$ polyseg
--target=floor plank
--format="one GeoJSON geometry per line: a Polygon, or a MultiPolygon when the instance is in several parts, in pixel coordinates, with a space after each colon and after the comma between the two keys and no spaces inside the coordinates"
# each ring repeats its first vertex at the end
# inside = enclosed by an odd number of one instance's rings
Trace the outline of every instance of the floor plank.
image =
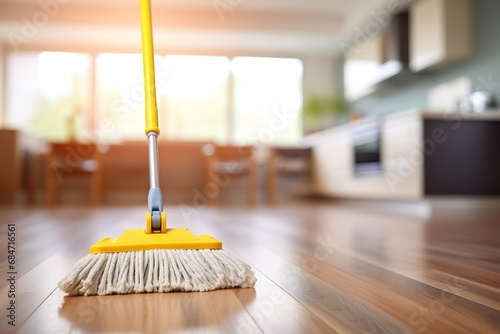
{"type": "MultiPolygon", "coordinates": [[[[194,331],[202,329],[209,333],[231,333],[232,328],[236,328],[244,323],[259,328],[246,311],[241,301],[236,296],[233,290],[220,290],[203,293],[183,293],[122,295],[110,296],[76,297],[64,297],[59,312],[59,317],[74,325],[72,332],[97,332],[166,333],[178,332],[183,330],[194,331]]],[[[29,328],[29,321],[25,326],[29,328]]]]}
{"type": "Polygon", "coordinates": [[[475,302],[489,307],[496,310],[500,310],[500,290],[474,281],[468,280],[447,274],[437,270],[427,270],[429,271],[409,272],[405,272],[401,274],[405,276],[434,287],[443,290],[447,289],[452,282],[456,294],[463,296],[468,299],[475,302]]]}
{"type": "MultiPolygon", "coordinates": [[[[497,211],[486,212],[434,213],[431,217],[410,215],[384,210],[368,209],[332,202],[303,202],[287,205],[253,208],[237,207],[199,208],[179,206],[167,208],[170,227],[188,226],[194,234],[207,233],[223,241],[224,248],[251,264],[258,279],[255,289],[235,289],[198,293],[143,294],[120,296],[88,297],[67,297],[55,287],[58,281],[87,252],[90,245],[105,237],[117,237],[125,229],[143,227],[144,207],[108,207],[100,208],[72,207],[50,209],[7,207],[0,208],[0,242],[5,245],[8,223],[16,224],[17,279],[16,284],[16,328],[0,323],[1,333],[103,333],[119,332],[136,333],[363,333],[472,333],[497,333],[500,323],[500,216],[497,211]]],[[[9,306],[6,252],[0,252],[0,268],[2,275],[0,286],[0,309],[9,306]]]]}
{"type": "Polygon", "coordinates": [[[326,323],[303,305],[295,300],[278,286],[271,286],[267,285],[257,287],[255,292],[250,289],[241,289],[235,291],[236,295],[240,300],[256,324],[242,322],[236,327],[236,332],[241,333],[253,333],[260,329],[266,333],[334,333],[335,331],[326,323]]]}

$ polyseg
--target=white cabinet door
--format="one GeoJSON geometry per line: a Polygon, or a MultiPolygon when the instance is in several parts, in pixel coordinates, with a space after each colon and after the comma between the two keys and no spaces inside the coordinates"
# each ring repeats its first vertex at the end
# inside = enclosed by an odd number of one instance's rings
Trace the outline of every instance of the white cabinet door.
{"type": "Polygon", "coordinates": [[[413,4],[410,9],[410,67],[413,71],[434,70],[457,61],[467,59],[471,54],[471,38],[472,34],[471,19],[471,4],[470,0],[420,0],[413,4]]]}

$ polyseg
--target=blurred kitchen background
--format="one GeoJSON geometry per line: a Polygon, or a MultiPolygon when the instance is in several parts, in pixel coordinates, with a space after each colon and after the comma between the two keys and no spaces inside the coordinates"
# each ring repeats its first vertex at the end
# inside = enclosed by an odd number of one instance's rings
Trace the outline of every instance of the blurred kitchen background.
{"type": "MultiPolygon", "coordinates": [[[[160,178],[166,202],[190,205],[227,204],[269,205],[306,198],[318,200],[324,198],[403,201],[420,201],[434,198],[497,201],[500,190],[500,113],[496,106],[500,98],[500,20],[500,2],[495,0],[273,0],[152,0],[160,126],[160,178]]],[[[144,118],[139,6],[138,0],[1,0],[0,9],[0,202],[12,205],[144,204],[149,182],[144,118]]]]}

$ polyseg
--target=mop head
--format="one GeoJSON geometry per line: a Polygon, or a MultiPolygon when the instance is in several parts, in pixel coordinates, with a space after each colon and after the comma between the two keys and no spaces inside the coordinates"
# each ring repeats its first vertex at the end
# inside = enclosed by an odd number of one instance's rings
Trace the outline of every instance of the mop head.
{"type": "Polygon", "coordinates": [[[169,229],[166,234],[145,234],[143,230],[128,230],[118,239],[105,239],[91,247],[91,253],[76,263],[67,276],[59,282],[59,288],[70,295],[101,295],[155,292],[188,291],[207,291],[228,288],[249,288],[254,286],[256,279],[250,266],[236,257],[220,249],[222,245],[219,241],[207,235],[196,237],[192,235],[185,229],[169,229]],[[126,249],[133,251],[119,251],[126,249]],[[180,234],[185,239],[179,238],[180,234]],[[166,238],[171,242],[165,242],[166,238]],[[141,239],[137,241],[139,235],[141,239]]]}

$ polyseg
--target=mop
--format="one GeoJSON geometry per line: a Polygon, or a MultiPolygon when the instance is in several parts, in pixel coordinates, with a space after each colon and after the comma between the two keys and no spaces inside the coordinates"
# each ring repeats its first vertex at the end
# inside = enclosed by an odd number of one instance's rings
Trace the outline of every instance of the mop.
{"type": "Polygon", "coordinates": [[[145,94],[146,132],[148,142],[150,185],[145,229],[127,230],[119,238],[105,238],[90,247],[90,254],[80,260],[58,284],[60,289],[70,295],[98,295],[182,291],[207,291],[228,288],[249,288],[254,286],[256,279],[250,266],[235,256],[222,250],[222,243],[209,235],[194,236],[185,228],[167,228],[161,190],[159,186],[159,167],[157,141],[159,132],[154,71],[154,58],[150,0],[140,0],[145,94]]]}

